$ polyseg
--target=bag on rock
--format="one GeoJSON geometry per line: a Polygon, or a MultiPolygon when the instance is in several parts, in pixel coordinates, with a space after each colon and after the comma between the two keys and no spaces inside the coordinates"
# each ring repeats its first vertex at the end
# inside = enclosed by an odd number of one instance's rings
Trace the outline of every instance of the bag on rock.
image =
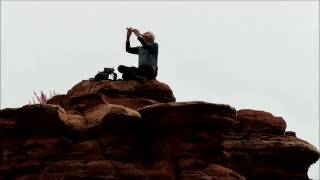
{"type": "Polygon", "coordinates": [[[113,80],[117,80],[117,75],[114,71],[114,68],[104,68],[104,71],[102,72],[98,72],[97,75],[96,74],[94,78],[96,81],[105,80],[109,80],[109,75],[112,75],[113,76],[113,80]]]}

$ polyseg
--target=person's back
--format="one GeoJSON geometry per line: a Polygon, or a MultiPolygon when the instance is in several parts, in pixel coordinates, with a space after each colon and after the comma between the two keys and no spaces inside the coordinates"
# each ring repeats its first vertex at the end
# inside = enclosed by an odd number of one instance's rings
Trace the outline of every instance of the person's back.
{"type": "Polygon", "coordinates": [[[154,37],[153,33],[149,32],[145,32],[142,36],[137,29],[128,28],[126,46],[126,51],[130,53],[139,55],[138,68],[134,67],[128,67],[121,65],[118,68],[119,72],[123,73],[123,80],[141,80],[141,76],[144,79],[155,79],[157,75],[158,69],[158,64],[157,66],[158,58],[158,44],[154,41],[154,37]],[[138,39],[142,45],[143,46],[134,47],[130,47],[130,37],[131,35],[133,31],[138,38],[138,39]]]}
{"type": "Polygon", "coordinates": [[[149,44],[152,50],[149,49],[149,50],[142,46],[140,47],[139,48],[138,52],[139,56],[138,67],[143,66],[145,65],[150,66],[154,69],[155,73],[158,69],[157,63],[158,59],[158,44],[154,42],[149,44]]]}

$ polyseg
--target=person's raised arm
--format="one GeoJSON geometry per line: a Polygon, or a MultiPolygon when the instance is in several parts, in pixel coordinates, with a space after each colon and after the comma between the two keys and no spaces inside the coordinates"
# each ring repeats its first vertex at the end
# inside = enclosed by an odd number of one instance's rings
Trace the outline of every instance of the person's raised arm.
{"type": "Polygon", "coordinates": [[[127,53],[138,54],[138,51],[139,47],[131,47],[130,44],[130,37],[132,33],[133,29],[132,31],[132,28],[127,28],[127,32],[126,47],[126,51],[129,52],[127,53]]]}
{"type": "Polygon", "coordinates": [[[145,41],[141,35],[139,31],[140,30],[134,29],[133,31],[144,48],[148,50],[152,53],[157,54],[158,52],[158,45],[155,43],[150,43],[150,44],[145,42],[145,41]]]}

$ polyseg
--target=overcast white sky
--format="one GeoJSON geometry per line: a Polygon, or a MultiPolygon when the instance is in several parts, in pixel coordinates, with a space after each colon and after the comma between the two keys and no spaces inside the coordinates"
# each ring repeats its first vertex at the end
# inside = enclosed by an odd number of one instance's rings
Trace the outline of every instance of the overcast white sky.
{"type": "MultiPolygon", "coordinates": [[[[288,125],[287,130],[295,131],[298,137],[308,141],[319,149],[319,1],[259,1],[255,1],[169,2],[124,1],[120,2],[94,1],[44,1],[1,1],[1,108],[22,106],[32,99],[33,91],[55,91],[62,94],[82,80],[92,77],[105,66],[116,67],[121,64],[137,66],[137,56],[125,53],[126,27],[132,26],[144,31],[150,30],[154,32],[159,46],[159,71],[157,79],[168,84],[173,90],[178,101],[201,100],[214,103],[229,104],[237,109],[247,108],[267,111],[284,118],[288,125]]],[[[319,162],[309,170],[310,178],[319,179],[319,162]]],[[[132,45],[138,45],[136,39],[132,38],[132,45]]]]}

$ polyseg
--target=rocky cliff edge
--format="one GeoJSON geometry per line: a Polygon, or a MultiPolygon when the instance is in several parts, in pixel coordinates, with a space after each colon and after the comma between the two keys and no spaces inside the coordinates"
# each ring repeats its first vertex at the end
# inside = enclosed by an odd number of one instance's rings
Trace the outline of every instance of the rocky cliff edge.
{"type": "Polygon", "coordinates": [[[0,110],[0,140],[1,144],[0,153],[0,179],[33,180],[57,179],[62,180],[80,179],[109,180],[119,179],[148,180],[160,179],[177,180],[203,180],[288,179],[292,180],[308,179],[307,173],[309,166],[317,161],[320,155],[318,149],[307,142],[296,137],[295,132],[286,132],[286,123],[282,117],[277,117],[267,112],[248,109],[237,110],[229,105],[197,101],[185,102],[176,102],[172,91],[168,85],[154,80],[141,83],[134,81],[98,81],[85,80],[77,84],[64,95],[55,96],[44,105],[37,104],[24,106],[20,108],[10,108],[0,110]]]}

